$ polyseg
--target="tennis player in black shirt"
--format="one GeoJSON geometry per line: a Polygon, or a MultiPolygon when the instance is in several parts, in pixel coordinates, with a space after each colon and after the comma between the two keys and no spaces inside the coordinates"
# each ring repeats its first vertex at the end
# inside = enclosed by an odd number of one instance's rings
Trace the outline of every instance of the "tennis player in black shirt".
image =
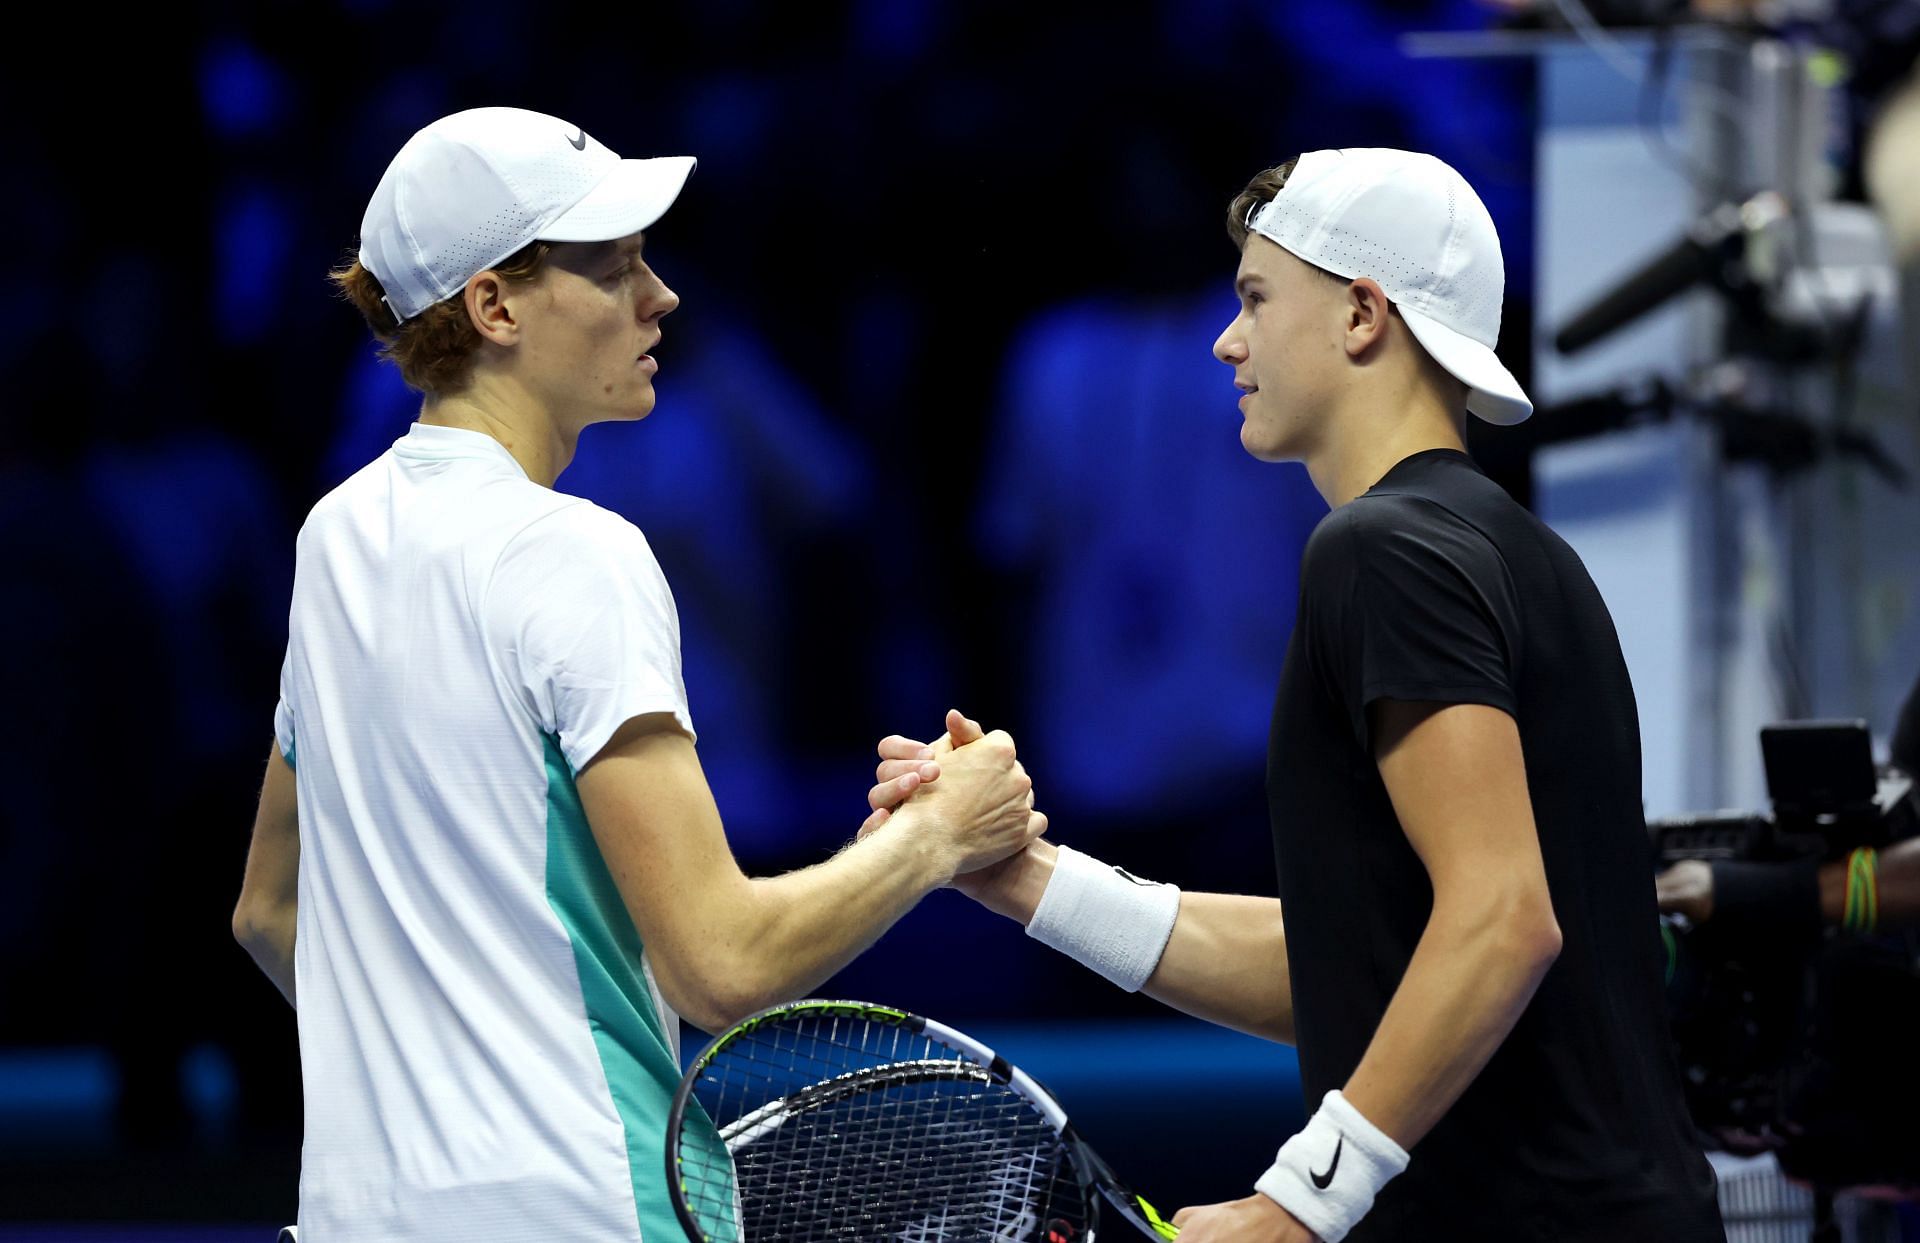
{"type": "MultiPolygon", "coordinates": [[[[1305,549],[1298,616],[1282,672],[1270,734],[1268,784],[1280,899],[1179,892],[1046,842],[957,884],[1110,979],[1200,1017],[1298,1046],[1303,1083],[1319,1110],[1242,1200],[1180,1212],[1186,1243],[1324,1239],[1691,1243],[1723,1240],[1712,1171],[1693,1142],[1667,1029],[1634,697],[1609,613],[1575,552],[1480,473],[1464,450],[1467,415],[1511,425],[1532,413],[1527,397],[1494,355],[1505,274],[1493,220],[1466,181],[1437,158],[1403,151],[1352,149],[1309,153],[1255,178],[1230,207],[1241,310],[1213,347],[1241,390],[1241,443],[1256,459],[1302,462],[1331,509],[1305,549]]],[[[978,728],[956,715],[932,748],[895,735],[882,743],[871,831],[978,728]]]]}

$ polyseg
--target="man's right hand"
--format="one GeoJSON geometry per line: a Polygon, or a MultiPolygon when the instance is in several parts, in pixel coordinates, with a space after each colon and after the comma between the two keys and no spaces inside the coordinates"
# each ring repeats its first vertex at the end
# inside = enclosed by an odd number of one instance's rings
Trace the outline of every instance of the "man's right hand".
{"type": "MultiPolygon", "coordinates": [[[[949,760],[955,751],[979,741],[986,735],[980,724],[952,710],[946,717],[947,733],[930,745],[894,734],[879,742],[875,785],[868,795],[872,814],[861,830],[862,837],[884,824],[893,812],[923,787],[939,779],[942,761],[949,760]]],[[[1037,839],[1025,849],[982,868],[955,875],[950,886],[994,911],[1026,924],[1051,875],[1054,849],[1045,839],[1037,839]]]]}
{"type": "MultiPolygon", "coordinates": [[[[894,790],[894,803],[917,791],[919,796],[890,815],[898,830],[930,834],[947,877],[986,868],[1018,853],[1047,830],[1046,816],[1032,810],[1032,783],[1018,761],[1012,738],[1002,730],[980,736],[977,725],[971,728],[965,748],[956,750],[950,736],[933,748],[939,756],[935,784],[922,780],[882,782],[894,790]]],[[[927,772],[927,761],[917,758],[923,747],[911,743],[912,760],[899,760],[917,775],[927,772]]],[[[862,835],[877,829],[884,820],[877,815],[863,828],[862,835]]],[[[949,713],[949,721],[966,721],[956,713],[949,713]]]]}

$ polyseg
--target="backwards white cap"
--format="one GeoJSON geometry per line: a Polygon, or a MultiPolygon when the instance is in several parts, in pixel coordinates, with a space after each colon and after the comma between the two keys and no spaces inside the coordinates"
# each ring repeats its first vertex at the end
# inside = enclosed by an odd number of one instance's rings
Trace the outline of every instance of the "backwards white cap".
{"type": "Polygon", "coordinates": [[[697,163],[691,156],[625,160],[572,124],[529,110],[495,107],[467,110],[437,120],[416,133],[395,156],[375,190],[362,221],[359,260],[379,281],[395,316],[403,322],[463,288],[472,276],[501,262],[535,240],[593,242],[616,239],[652,226],[674,202],[697,163]]]}
{"type": "Polygon", "coordinates": [[[1519,384],[1495,355],[1504,289],[1503,259],[1495,226],[1483,203],[1458,171],[1433,156],[1389,148],[1351,148],[1304,153],[1276,197],[1250,213],[1245,225],[1308,263],[1347,278],[1369,277],[1377,281],[1417,339],[1442,368],[1469,387],[1467,409],[1492,424],[1516,424],[1528,418],[1534,408],[1519,384]]]}

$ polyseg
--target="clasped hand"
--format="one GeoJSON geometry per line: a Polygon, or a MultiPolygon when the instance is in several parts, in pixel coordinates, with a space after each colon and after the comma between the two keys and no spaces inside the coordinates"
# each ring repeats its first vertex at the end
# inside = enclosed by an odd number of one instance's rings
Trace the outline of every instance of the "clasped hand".
{"type": "MultiPolygon", "coordinates": [[[[876,749],[880,759],[868,800],[871,813],[859,831],[862,838],[884,827],[898,808],[940,777],[942,759],[986,736],[981,726],[957,711],[947,713],[945,735],[930,744],[895,734],[883,739],[876,749]]],[[[1173,1220],[1189,1243],[1232,1240],[1242,1243],[1319,1243],[1316,1236],[1267,1196],[1256,1194],[1238,1201],[1182,1209],[1173,1220]]],[[[1052,847],[1039,839],[1002,860],[952,878],[952,887],[1006,914],[1029,913],[1030,895],[1025,904],[1012,899],[1024,871],[1050,866],[1035,857],[1044,851],[1050,860],[1052,847]]]]}
{"type": "MultiPolygon", "coordinates": [[[[858,834],[862,839],[886,824],[898,808],[941,777],[943,759],[951,757],[955,750],[984,740],[988,735],[981,725],[953,709],[946,715],[946,732],[930,744],[896,734],[882,739],[876,748],[880,760],[868,798],[870,814],[858,834]]],[[[955,875],[950,886],[984,903],[1000,888],[1006,886],[1031,855],[1032,845],[986,866],[955,875]]],[[[1047,819],[1035,812],[1042,833],[1047,819]]],[[[1029,787],[1026,803],[1031,807],[1034,795],[1029,787]]]]}
{"type": "Polygon", "coordinates": [[[1022,839],[1003,845],[983,841],[967,852],[949,883],[968,892],[1012,858],[1023,855],[1025,847],[1047,830],[1046,816],[1033,810],[1034,798],[1031,781],[1017,761],[1012,738],[1003,731],[985,732],[980,725],[956,711],[947,713],[947,733],[930,745],[895,734],[881,741],[877,749],[881,761],[876,770],[876,784],[869,794],[870,815],[857,833],[863,839],[886,825],[904,804],[941,777],[943,759],[949,768],[948,783],[962,782],[962,771],[980,767],[971,762],[977,753],[970,748],[964,758],[955,756],[956,749],[983,744],[982,751],[992,750],[1003,753],[1019,792],[1018,810],[1025,820],[1026,831],[1022,839]]]}

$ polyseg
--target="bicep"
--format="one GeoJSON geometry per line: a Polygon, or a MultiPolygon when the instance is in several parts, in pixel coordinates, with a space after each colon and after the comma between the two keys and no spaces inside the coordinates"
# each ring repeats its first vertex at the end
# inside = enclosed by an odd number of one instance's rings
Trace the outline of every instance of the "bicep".
{"type": "Polygon", "coordinates": [[[1444,704],[1478,703],[1512,714],[1516,709],[1513,688],[1520,629],[1517,598],[1503,558],[1483,534],[1432,504],[1407,498],[1388,498],[1389,503],[1348,508],[1346,524],[1332,527],[1317,559],[1311,635],[1316,638],[1317,660],[1361,747],[1379,756],[1383,751],[1375,725],[1381,701],[1398,701],[1411,716],[1444,704]]]}
{"type": "Polygon", "coordinates": [[[296,900],[300,848],[295,771],[275,745],[270,754],[258,804],[247,859],[240,904],[270,910],[292,905],[296,900]]]}
{"type": "Polygon", "coordinates": [[[1378,768],[1403,831],[1429,873],[1437,904],[1449,898],[1496,894],[1550,904],[1517,725],[1507,712],[1482,704],[1378,700],[1368,709],[1378,768]]]}
{"type": "Polygon", "coordinates": [[[738,932],[728,913],[749,883],[733,858],[691,738],[679,726],[673,714],[660,711],[628,719],[575,779],[587,820],[611,876],[655,966],[671,976],[694,968],[707,950],[730,947],[738,932]]]}

